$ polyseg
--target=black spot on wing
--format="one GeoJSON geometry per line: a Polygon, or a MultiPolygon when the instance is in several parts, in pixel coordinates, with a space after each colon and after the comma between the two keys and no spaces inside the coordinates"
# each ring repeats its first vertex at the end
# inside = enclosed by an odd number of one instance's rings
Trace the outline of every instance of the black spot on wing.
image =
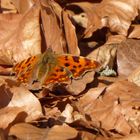
{"type": "Polygon", "coordinates": [[[77,56],[72,56],[74,62],[79,63],[79,57],[77,56]]]}
{"type": "Polygon", "coordinates": [[[75,73],[77,71],[74,69],[69,70],[73,73],[75,73]]]}
{"type": "Polygon", "coordinates": [[[25,63],[25,64],[29,64],[27,63],[31,64],[28,62],[32,59],[30,58],[28,58],[25,63]]]}
{"type": "Polygon", "coordinates": [[[68,63],[63,64],[67,67],[71,65],[68,63]]]}
{"type": "Polygon", "coordinates": [[[90,59],[85,58],[85,66],[86,66],[90,65],[91,61],[90,59]]]}
{"type": "Polygon", "coordinates": [[[65,56],[65,60],[67,61],[68,60],[68,56],[65,56]]]}

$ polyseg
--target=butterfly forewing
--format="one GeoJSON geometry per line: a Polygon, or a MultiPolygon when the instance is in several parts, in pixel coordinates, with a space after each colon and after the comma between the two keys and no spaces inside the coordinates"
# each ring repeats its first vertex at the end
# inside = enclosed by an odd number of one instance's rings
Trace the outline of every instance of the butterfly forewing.
{"type": "Polygon", "coordinates": [[[79,77],[87,71],[89,70],[96,69],[99,65],[100,64],[96,61],[80,56],[64,55],[60,55],[62,56],[58,56],[59,64],[63,67],[65,67],[69,69],[69,71],[71,71],[73,75],[73,78],[77,78],[79,77]]]}

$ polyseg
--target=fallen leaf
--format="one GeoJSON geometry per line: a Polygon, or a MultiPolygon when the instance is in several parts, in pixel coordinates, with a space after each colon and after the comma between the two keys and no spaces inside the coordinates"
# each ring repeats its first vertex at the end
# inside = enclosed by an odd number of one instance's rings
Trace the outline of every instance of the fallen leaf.
{"type": "Polygon", "coordinates": [[[80,53],[80,51],[78,47],[78,42],[75,30],[75,26],[73,25],[67,12],[65,11],[63,11],[63,19],[65,32],[67,44],[68,44],[68,52],[71,54],[75,55],[79,55],[80,53]]]}
{"type": "Polygon", "coordinates": [[[16,0],[10,0],[11,2],[11,4],[12,2],[14,6],[15,6],[19,13],[23,14],[24,13],[28,11],[33,5],[34,4],[34,0],[26,0],[22,1],[16,0]]]}
{"type": "Polygon", "coordinates": [[[72,115],[73,111],[73,107],[69,104],[67,104],[64,111],[61,113],[61,116],[65,117],[65,121],[66,123],[70,123],[73,122],[73,116],[72,115]]]}
{"type": "Polygon", "coordinates": [[[79,132],[75,129],[65,124],[61,126],[59,126],[57,125],[51,128],[48,133],[46,139],[47,140],[64,140],[73,139],[77,137],[78,133],[79,132]]]}
{"type": "Polygon", "coordinates": [[[130,30],[128,37],[129,38],[135,38],[140,39],[140,25],[133,25],[135,24],[131,25],[129,30],[130,30]]]}
{"type": "Polygon", "coordinates": [[[139,132],[138,134],[131,134],[122,138],[115,138],[112,140],[139,140],[140,136],[139,132]]]}
{"type": "Polygon", "coordinates": [[[0,7],[1,5],[2,13],[17,13],[17,10],[14,4],[10,2],[12,1],[10,0],[1,0],[0,7]]]}
{"type": "Polygon", "coordinates": [[[80,98],[80,100],[76,103],[79,111],[86,116],[91,119],[90,123],[95,127],[98,128],[96,129],[102,128],[107,131],[115,130],[116,132],[120,134],[127,135],[132,131],[136,132],[137,131],[140,124],[140,119],[139,121],[140,113],[138,107],[140,106],[140,102],[138,100],[140,95],[139,92],[140,88],[134,84],[125,80],[123,81],[119,81],[114,83],[104,90],[104,87],[94,89],[85,94],[84,96],[80,98]]]}
{"type": "MultiPolygon", "coordinates": [[[[87,28],[85,30],[84,32],[83,35],[84,38],[88,38],[92,36],[92,33],[96,31],[97,29],[101,29],[103,26],[100,18],[97,14],[95,10],[95,8],[97,4],[86,2],[72,2],[74,3],[70,3],[69,6],[77,6],[81,8],[84,11],[85,15],[84,13],[84,18],[80,19],[86,22],[85,23],[81,25],[87,28]]],[[[80,23],[81,24],[82,22],[79,22],[79,18],[80,14],[83,16],[83,12],[81,13],[74,16],[73,14],[74,21],[78,24],[80,23]]]]}
{"type": "Polygon", "coordinates": [[[20,86],[19,88],[19,84],[11,80],[7,79],[1,78],[0,93],[1,100],[0,105],[1,111],[2,111],[1,116],[4,115],[5,117],[5,112],[8,110],[9,113],[7,114],[5,118],[4,117],[2,118],[1,119],[2,124],[5,125],[4,120],[7,121],[8,124],[11,123],[11,119],[10,121],[9,118],[13,113],[12,117],[13,121],[18,114],[23,112],[26,115],[23,115],[22,121],[26,121],[27,122],[37,119],[41,116],[42,116],[42,109],[40,103],[36,97],[29,91],[24,87],[20,86]],[[3,109],[3,111],[1,110],[3,109]],[[15,109],[16,108],[18,109],[15,109]]]}
{"type": "Polygon", "coordinates": [[[9,136],[11,135],[15,136],[19,139],[25,140],[29,139],[36,140],[40,140],[38,139],[43,140],[45,140],[48,132],[48,129],[44,129],[38,128],[29,124],[25,123],[19,123],[14,125],[10,128],[9,132],[9,136]]]}
{"type": "MultiPolygon", "coordinates": [[[[104,0],[99,3],[83,2],[73,2],[69,4],[70,6],[73,5],[80,7],[85,13],[88,19],[88,22],[87,27],[83,35],[84,35],[85,38],[87,38],[91,37],[94,32],[98,29],[100,29],[104,27],[108,27],[111,31],[111,32],[115,32],[118,34],[126,36],[127,34],[127,32],[131,24],[131,21],[134,20],[138,13],[139,4],[137,0],[134,1],[130,0],[125,1],[127,0],[122,1],[120,0],[116,1],[112,0],[104,0]]],[[[74,20],[78,22],[79,24],[79,20],[74,20]]]]}
{"type": "Polygon", "coordinates": [[[115,60],[117,49],[118,44],[114,43],[112,44],[105,44],[101,46],[94,51],[93,51],[87,56],[90,58],[97,60],[99,62],[100,62],[102,68],[104,68],[108,66],[109,68],[113,68],[115,61],[115,60]]]}
{"type": "Polygon", "coordinates": [[[5,129],[11,124],[13,123],[16,118],[15,124],[16,123],[17,123],[21,121],[24,121],[25,117],[27,116],[26,111],[25,113],[23,107],[5,107],[1,109],[0,112],[0,120],[1,118],[0,124],[0,128],[5,129]]]}
{"type": "Polygon", "coordinates": [[[61,53],[67,52],[66,45],[66,40],[65,40],[63,31],[61,23],[61,16],[57,15],[58,13],[54,12],[56,11],[55,7],[56,9],[57,7],[57,12],[58,10],[61,14],[62,12],[62,8],[59,6],[56,7],[55,4],[55,1],[53,1],[53,2],[49,0],[50,1],[46,1],[42,0],[41,16],[43,28],[45,38],[46,42],[47,48],[51,48],[54,52],[61,53]]]}
{"type": "Polygon", "coordinates": [[[136,71],[135,69],[128,77],[128,80],[131,82],[135,83],[136,85],[140,86],[140,65],[137,69],[136,67],[136,71]]]}
{"type": "Polygon", "coordinates": [[[24,15],[23,16],[18,14],[18,15],[9,14],[5,15],[0,15],[1,22],[2,22],[1,26],[2,30],[0,30],[2,35],[0,38],[0,43],[1,41],[0,48],[0,64],[5,65],[11,65],[21,61],[33,55],[35,55],[41,53],[41,40],[40,36],[39,17],[39,8],[37,5],[33,7],[24,15]],[[11,24],[12,22],[12,26],[11,24]]]}
{"type": "Polygon", "coordinates": [[[118,74],[121,75],[127,76],[135,70],[140,64],[139,51],[140,53],[140,41],[138,40],[131,39],[127,39],[127,40],[118,45],[117,52],[117,64],[118,74]]]}
{"type": "Polygon", "coordinates": [[[95,71],[90,71],[92,72],[88,72],[82,77],[81,78],[81,79],[74,80],[73,78],[72,83],[66,86],[66,90],[73,95],[77,95],[81,93],[81,92],[85,90],[87,84],[93,82],[91,81],[95,81],[94,80],[95,71]]]}

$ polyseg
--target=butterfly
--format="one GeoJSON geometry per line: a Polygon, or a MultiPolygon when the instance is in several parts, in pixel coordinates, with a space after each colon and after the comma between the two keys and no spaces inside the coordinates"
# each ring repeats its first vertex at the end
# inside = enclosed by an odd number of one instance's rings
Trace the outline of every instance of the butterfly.
{"type": "Polygon", "coordinates": [[[76,56],[68,54],[56,54],[50,50],[48,50],[41,54],[27,58],[29,59],[27,59],[22,61],[23,62],[18,63],[13,67],[13,71],[15,74],[17,78],[17,80],[23,83],[33,84],[33,81],[38,81],[40,82],[42,86],[46,86],[50,84],[61,83],[66,82],[72,79],[77,79],[83,75],[86,72],[90,70],[93,70],[99,67],[100,64],[96,61],[89,59],[85,57],[80,56],[76,56]]]}

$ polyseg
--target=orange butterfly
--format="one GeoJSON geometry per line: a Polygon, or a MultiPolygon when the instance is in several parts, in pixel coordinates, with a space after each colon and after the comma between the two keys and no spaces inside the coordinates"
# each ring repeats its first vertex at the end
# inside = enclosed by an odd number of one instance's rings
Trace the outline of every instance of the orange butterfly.
{"type": "Polygon", "coordinates": [[[13,70],[15,73],[18,81],[25,83],[31,84],[35,81],[37,81],[41,82],[42,86],[46,86],[50,84],[67,82],[68,81],[72,78],[74,79],[78,79],[81,76],[87,71],[95,69],[99,67],[99,63],[96,61],[80,56],[75,56],[68,54],[61,54],[63,55],[56,54],[49,50],[48,50],[42,54],[41,54],[27,58],[29,59],[24,60],[13,67],[13,70]]]}

